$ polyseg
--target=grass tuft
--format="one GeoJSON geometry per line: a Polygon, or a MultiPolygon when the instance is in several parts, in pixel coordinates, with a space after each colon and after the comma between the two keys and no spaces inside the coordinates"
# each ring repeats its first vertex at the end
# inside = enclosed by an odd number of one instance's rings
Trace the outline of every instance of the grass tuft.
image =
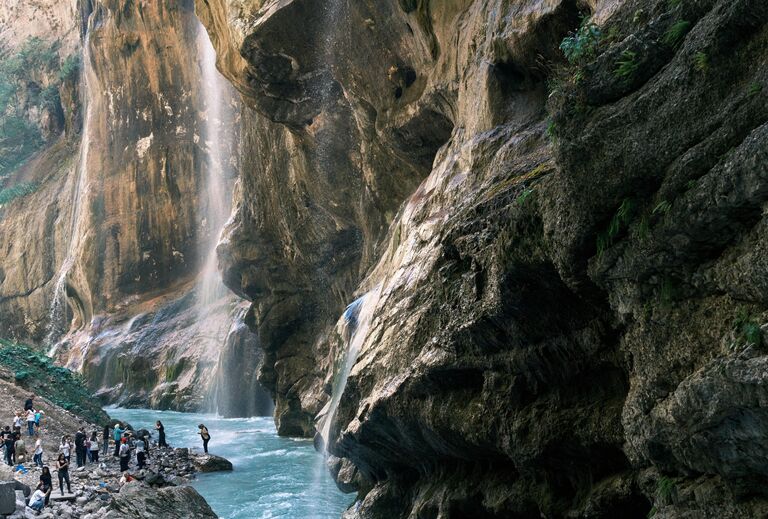
{"type": "Polygon", "coordinates": [[[699,51],[694,56],[694,69],[699,72],[706,73],[709,69],[710,64],[709,63],[709,59],[708,55],[704,52],[699,51]]]}
{"type": "Polygon", "coordinates": [[[626,50],[622,52],[620,59],[616,63],[616,68],[614,71],[614,76],[627,80],[631,79],[635,74],[639,68],[639,64],[637,60],[637,52],[626,50]]]}
{"type": "Polygon", "coordinates": [[[674,47],[681,43],[688,31],[691,25],[690,21],[681,20],[672,25],[666,32],[662,38],[662,43],[670,47],[674,47]]]}

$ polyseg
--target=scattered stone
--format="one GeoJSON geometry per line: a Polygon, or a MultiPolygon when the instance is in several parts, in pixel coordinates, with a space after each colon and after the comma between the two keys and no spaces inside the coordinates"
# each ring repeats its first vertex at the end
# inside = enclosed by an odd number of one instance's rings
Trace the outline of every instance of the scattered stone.
{"type": "Polygon", "coordinates": [[[73,493],[67,493],[63,494],[55,492],[51,492],[50,501],[54,502],[69,501],[74,501],[77,496],[73,493]]]}

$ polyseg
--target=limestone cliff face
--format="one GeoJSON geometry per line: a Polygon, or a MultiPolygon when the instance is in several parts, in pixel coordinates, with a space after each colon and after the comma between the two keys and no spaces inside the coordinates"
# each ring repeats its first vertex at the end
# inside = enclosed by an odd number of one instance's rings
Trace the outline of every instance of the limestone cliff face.
{"type": "Polygon", "coordinates": [[[278,429],[285,434],[311,434],[316,413],[327,427],[333,474],[344,489],[359,493],[348,517],[646,517],[654,508],[656,517],[754,517],[766,514],[766,396],[765,205],[768,200],[767,101],[768,8],[758,0],[559,2],[460,1],[336,2],[208,0],[195,5],[217,48],[220,66],[253,110],[243,118],[245,155],[234,215],[218,248],[226,282],[251,301],[266,361],[260,376],[276,393],[278,429]],[[581,52],[567,62],[558,45],[574,32],[581,52]],[[335,322],[347,304],[363,293],[362,307],[335,322]],[[338,384],[351,351],[353,365],[345,386],[338,384]],[[583,15],[592,13],[595,26],[578,31],[583,15]],[[342,388],[337,411],[322,407],[342,388]]]}
{"type": "MultiPolygon", "coordinates": [[[[81,79],[71,81],[75,101],[82,93],[82,127],[41,153],[18,173],[40,182],[37,191],[2,208],[3,248],[0,266],[0,299],[2,335],[37,342],[47,349],[57,341],[56,359],[83,373],[90,386],[111,403],[160,406],[178,409],[213,409],[217,398],[229,398],[215,389],[220,357],[239,365],[241,380],[256,390],[254,399],[264,392],[251,383],[260,358],[252,336],[226,340],[243,316],[236,297],[221,292],[209,306],[200,305],[206,257],[218,238],[218,224],[210,219],[211,190],[231,191],[237,165],[236,159],[238,102],[231,89],[218,92],[227,115],[215,111],[206,95],[201,60],[201,30],[191,2],[131,2],[106,0],[54,7],[44,2],[39,6],[47,18],[63,10],[71,16],[56,18],[61,34],[52,34],[72,50],[82,40],[81,79]],[[218,187],[205,178],[212,165],[212,148],[216,148],[224,165],[218,187]],[[216,136],[211,133],[214,124],[221,127],[216,136]]],[[[28,37],[23,8],[5,8],[0,13],[12,22],[14,38],[28,37]]]]}

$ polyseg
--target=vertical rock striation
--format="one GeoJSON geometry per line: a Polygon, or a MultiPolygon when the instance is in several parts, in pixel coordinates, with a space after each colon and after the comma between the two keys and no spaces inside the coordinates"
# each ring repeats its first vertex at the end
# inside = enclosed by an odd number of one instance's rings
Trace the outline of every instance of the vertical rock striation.
{"type": "MultiPolygon", "coordinates": [[[[191,1],[133,2],[109,0],[52,6],[42,1],[38,14],[54,28],[50,34],[28,27],[27,7],[3,7],[0,14],[10,22],[9,38],[22,41],[29,36],[52,37],[61,50],[76,56],[81,37],[86,48],[78,68],[60,88],[62,103],[71,97],[71,112],[82,111],[82,130],[72,114],[67,120],[74,130],[35,157],[18,172],[13,181],[34,180],[39,186],[36,192],[1,208],[0,297],[0,336],[41,343],[46,350],[61,338],[55,354],[60,362],[83,373],[90,386],[111,403],[161,406],[188,410],[211,409],[219,357],[235,318],[241,313],[235,296],[223,296],[201,314],[194,305],[199,289],[198,278],[206,259],[200,243],[216,241],[218,231],[206,220],[205,171],[212,145],[224,149],[225,160],[236,170],[237,128],[227,128],[227,142],[214,142],[204,122],[213,113],[202,93],[198,37],[200,26],[191,1]],[[78,89],[85,99],[79,107],[78,89]]],[[[228,352],[229,363],[241,361],[244,374],[256,370],[260,356],[251,337],[241,337],[243,345],[228,352]]],[[[236,125],[239,104],[232,92],[222,93],[236,125]]],[[[230,174],[221,190],[231,190],[234,179],[230,174]]]]}
{"type": "Polygon", "coordinates": [[[345,357],[350,339],[343,320],[333,325],[353,297],[377,287],[363,341],[326,437],[333,471],[342,488],[359,492],[349,517],[647,517],[756,517],[766,513],[765,437],[768,430],[765,387],[764,206],[768,199],[765,150],[768,11],[760,1],[461,1],[313,2],[298,0],[255,2],[217,0],[195,4],[219,54],[219,66],[253,110],[243,117],[244,159],[234,215],[218,248],[225,280],[232,289],[251,300],[265,360],[260,377],[275,392],[277,425],[282,434],[313,434],[313,418],[330,398],[335,368],[345,357]],[[571,33],[580,53],[567,62],[558,46],[571,33]],[[591,14],[596,36],[589,41],[590,27],[581,18],[591,14]]]}

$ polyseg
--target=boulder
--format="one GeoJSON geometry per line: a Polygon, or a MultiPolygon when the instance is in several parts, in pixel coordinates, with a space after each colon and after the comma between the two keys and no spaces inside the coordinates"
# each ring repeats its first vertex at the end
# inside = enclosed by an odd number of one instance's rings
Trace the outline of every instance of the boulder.
{"type": "Polygon", "coordinates": [[[15,512],[16,508],[16,481],[2,481],[0,484],[0,515],[9,515],[15,512]]]}
{"type": "Polygon", "coordinates": [[[208,454],[195,456],[193,460],[195,467],[199,472],[206,472],[229,471],[233,470],[233,464],[228,460],[219,456],[208,454]]]}
{"type": "Polygon", "coordinates": [[[138,482],[130,482],[124,486],[109,505],[109,511],[105,514],[99,516],[105,519],[153,519],[157,518],[170,519],[212,519],[217,517],[205,500],[196,490],[188,486],[170,487],[159,489],[148,487],[138,482]]]}

